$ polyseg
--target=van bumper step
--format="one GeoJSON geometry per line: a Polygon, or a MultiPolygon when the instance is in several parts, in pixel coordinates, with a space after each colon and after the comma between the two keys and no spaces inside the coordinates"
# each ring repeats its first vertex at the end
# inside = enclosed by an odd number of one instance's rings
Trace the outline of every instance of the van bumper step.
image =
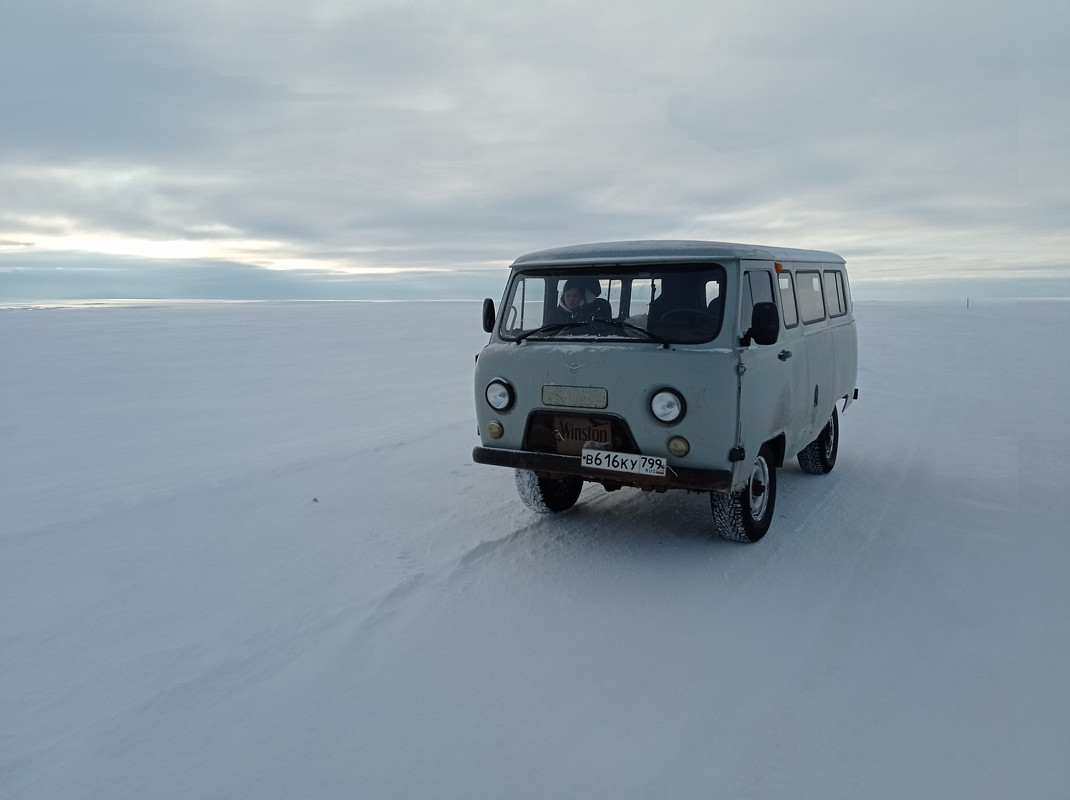
{"type": "Polygon", "coordinates": [[[666,477],[645,476],[613,472],[583,467],[579,456],[554,454],[529,451],[475,447],[471,456],[476,463],[530,470],[543,475],[573,475],[595,483],[607,482],[653,490],[678,489],[697,491],[728,490],[732,485],[732,473],[727,470],[709,470],[669,466],[666,477]]]}

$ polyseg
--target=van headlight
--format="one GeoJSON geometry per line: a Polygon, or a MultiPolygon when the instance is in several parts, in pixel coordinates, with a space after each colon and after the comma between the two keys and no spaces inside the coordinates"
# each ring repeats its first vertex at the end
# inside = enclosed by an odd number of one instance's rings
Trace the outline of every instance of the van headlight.
{"type": "Polygon", "coordinates": [[[663,423],[675,423],[683,418],[685,411],[685,405],[683,397],[675,391],[670,389],[663,389],[656,392],[651,399],[650,406],[652,414],[663,423]]]}
{"type": "Polygon", "coordinates": [[[485,391],[485,396],[488,403],[491,407],[499,411],[504,411],[509,409],[515,402],[515,394],[513,389],[510,384],[502,379],[496,378],[489,383],[485,391]]]}

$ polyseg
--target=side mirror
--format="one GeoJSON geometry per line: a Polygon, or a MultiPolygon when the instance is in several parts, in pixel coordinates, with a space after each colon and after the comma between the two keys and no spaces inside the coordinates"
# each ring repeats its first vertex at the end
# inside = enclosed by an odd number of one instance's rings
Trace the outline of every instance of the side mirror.
{"type": "Polygon", "coordinates": [[[494,303],[491,298],[486,298],[483,302],[482,315],[483,328],[485,332],[489,333],[493,331],[496,316],[494,303]]]}
{"type": "Polygon", "coordinates": [[[768,345],[775,344],[778,339],[780,326],[779,312],[775,303],[769,301],[756,303],[753,308],[751,326],[743,338],[742,345],[748,347],[752,339],[758,345],[768,345]]]}

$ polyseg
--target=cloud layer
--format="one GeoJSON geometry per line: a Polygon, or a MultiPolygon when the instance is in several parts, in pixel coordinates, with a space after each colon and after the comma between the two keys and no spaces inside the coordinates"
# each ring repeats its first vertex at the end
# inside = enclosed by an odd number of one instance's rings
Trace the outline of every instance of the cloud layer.
{"type": "Polygon", "coordinates": [[[748,241],[836,250],[856,265],[855,280],[1023,269],[1058,273],[1069,268],[1070,170],[1070,8],[1059,2],[850,3],[833,0],[815,8],[779,2],[648,2],[631,8],[608,2],[316,2],[289,9],[257,0],[173,4],[41,1],[0,11],[0,185],[0,281],[86,256],[225,264],[311,276],[374,274],[382,269],[498,269],[523,251],[582,241],[662,237],[748,241]]]}

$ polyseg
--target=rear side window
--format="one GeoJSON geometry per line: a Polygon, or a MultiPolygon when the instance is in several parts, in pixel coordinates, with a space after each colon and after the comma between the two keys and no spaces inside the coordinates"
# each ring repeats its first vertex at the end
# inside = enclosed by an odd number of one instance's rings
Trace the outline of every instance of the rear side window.
{"type": "Polygon", "coordinates": [[[783,272],[778,276],[781,299],[781,306],[785,327],[790,328],[795,327],[798,323],[798,317],[794,287],[791,273],[787,272],[783,272]]]}
{"type": "Polygon", "coordinates": [[[798,285],[798,298],[800,315],[804,324],[816,322],[824,319],[826,315],[822,286],[821,274],[816,271],[801,271],[797,273],[798,285]]]}
{"type": "Polygon", "coordinates": [[[844,315],[847,309],[842,272],[834,271],[824,271],[824,277],[825,295],[828,307],[829,317],[836,317],[844,315]]]}

